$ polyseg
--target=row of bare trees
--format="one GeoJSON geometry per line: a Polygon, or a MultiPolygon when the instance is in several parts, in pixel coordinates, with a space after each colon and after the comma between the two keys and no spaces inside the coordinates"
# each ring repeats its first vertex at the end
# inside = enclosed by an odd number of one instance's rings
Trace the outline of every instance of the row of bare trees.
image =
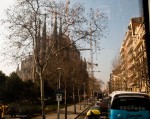
{"type": "MultiPolygon", "coordinates": [[[[6,58],[8,56],[14,61],[20,62],[20,60],[24,58],[28,53],[32,54],[34,56],[33,71],[33,75],[37,74],[40,80],[41,94],[42,119],[46,119],[45,118],[44,89],[44,80],[46,76],[51,81],[51,76],[56,74],[47,71],[49,63],[49,68],[53,69],[50,63],[54,62],[54,57],[58,56],[59,53],[64,50],[68,50],[67,48],[71,47],[71,45],[80,40],[83,39],[88,42],[89,36],[93,36],[97,41],[101,38],[105,36],[104,32],[107,32],[107,17],[99,9],[95,10],[91,9],[88,15],[83,5],[79,3],[74,4],[69,10],[63,2],[59,3],[53,2],[49,0],[17,0],[15,5],[6,10],[7,18],[2,21],[6,26],[9,33],[7,36],[6,45],[4,53],[6,58]],[[66,34],[71,34],[73,38],[72,42],[68,42],[61,46],[59,41],[63,39],[62,37],[66,34]],[[92,26],[90,33],[89,31],[89,24],[92,26]]],[[[65,88],[71,86],[66,82],[73,80],[76,85],[80,86],[80,79],[85,80],[85,75],[74,75],[78,72],[83,69],[78,67],[83,65],[80,64],[78,65],[72,65],[80,62],[75,62],[66,56],[62,58],[63,54],[56,58],[59,59],[55,68],[61,67],[64,71],[62,81],[65,87],[65,88]],[[77,76],[76,80],[72,79],[72,75],[77,76]],[[62,68],[60,64],[64,64],[62,68]],[[79,81],[75,81],[78,79],[79,81]]]]}
{"type": "MultiPolygon", "coordinates": [[[[112,73],[110,79],[110,88],[112,88],[112,92],[114,90],[133,90],[129,88],[133,88],[134,87],[138,87],[140,92],[142,89],[142,88],[146,86],[146,92],[148,92],[149,85],[148,80],[149,78],[148,77],[147,60],[146,55],[143,55],[144,56],[140,59],[137,55],[137,57],[133,56],[134,63],[133,66],[132,70],[127,70],[127,64],[125,60],[124,59],[121,63],[121,59],[120,57],[114,58],[113,62],[112,63],[112,73]],[[129,76],[130,73],[132,73],[132,78],[130,77],[129,76]],[[131,84],[134,86],[131,87],[131,85],[129,86],[129,84],[131,84]],[[115,80],[112,79],[117,79],[115,80]],[[123,65],[122,63],[123,61],[123,65]],[[118,85],[117,83],[118,81],[118,85]],[[115,84],[116,82],[116,86],[115,84]]],[[[145,53],[144,50],[142,52],[143,54],[145,53]]]]}

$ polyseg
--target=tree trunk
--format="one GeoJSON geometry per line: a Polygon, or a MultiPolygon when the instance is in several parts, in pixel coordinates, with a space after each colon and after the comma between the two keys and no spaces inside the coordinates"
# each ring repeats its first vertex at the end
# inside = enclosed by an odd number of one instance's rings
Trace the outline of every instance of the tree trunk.
{"type": "Polygon", "coordinates": [[[73,97],[74,109],[74,114],[76,114],[76,104],[75,100],[74,87],[74,83],[73,86],[73,97]]]}
{"type": "Polygon", "coordinates": [[[80,108],[81,111],[81,104],[80,93],[80,89],[78,89],[78,96],[80,108]]]}
{"type": "Polygon", "coordinates": [[[65,119],[67,119],[67,93],[66,84],[66,80],[65,82],[65,119]]]}
{"type": "Polygon", "coordinates": [[[41,103],[42,115],[42,119],[46,119],[45,114],[45,109],[44,96],[44,84],[43,75],[41,71],[40,74],[40,84],[41,98],[41,103]]]}

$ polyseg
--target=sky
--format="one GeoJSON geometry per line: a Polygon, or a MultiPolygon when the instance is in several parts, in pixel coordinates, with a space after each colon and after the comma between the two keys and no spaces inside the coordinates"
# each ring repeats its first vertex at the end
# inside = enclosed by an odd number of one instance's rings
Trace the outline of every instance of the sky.
{"type": "MultiPolygon", "coordinates": [[[[131,18],[140,16],[139,13],[139,4],[138,0],[81,0],[70,0],[70,2],[82,2],[86,8],[87,9],[92,8],[96,9],[97,8],[101,9],[108,17],[109,18],[108,23],[109,32],[107,38],[103,39],[101,39],[101,42],[100,47],[102,47],[101,51],[97,54],[94,54],[94,63],[99,65],[94,67],[94,75],[97,79],[101,79],[102,81],[106,82],[109,80],[111,71],[112,71],[112,62],[115,57],[119,54],[119,49],[120,51],[121,44],[125,36],[125,33],[129,24],[131,18]],[[101,72],[96,72],[96,71],[100,71],[101,72]]],[[[17,64],[8,64],[7,61],[5,63],[2,59],[4,58],[0,55],[0,70],[6,74],[7,75],[9,75],[11,72],[16,70],[17,64]]],[[[1,20],[4,16],[3,10],[7,8],[14,3],[14,0],[3,0],[0,5],[0,18],[1,20]]],[[[0,27],[0,42],[2,45],[3,34],[5,34],[5,29],[2,27],[0,27]]],[[[90,60],[90,56],[89,55],[83,56],[88,60],[86,61],[90,60]]],[[[83,54],[90,54],[90,52],[89,51],[85,51],[88,53],[80,53],[83,54]]],[[[3,50],[1,47],[0,50],[3,50]]]]}
{"type": "MultiPolygon", "coordinates": [[[[4,36],[6,36],[3,34],[6,34],[5,28],[1,25],[0,30],[0,47],[1,45],[0,50],[0,70],[7,75],[9,75],[11,72],[16,70],[16,64],[8,63],[4,57],[2,57],[2,55],[1,51],[3,51],[2,45],[3,45],[4,36]]],[[[0,20],[4,18],[5,18],[5,11],[8,7],[9,9],[9,6],[14,4],[14,0],[1,0],[0,7],[0,20]]]]}
{"type": "MultiPolygon", "coordinates": [[[[96,54],[94,54],[94,62],[92,63],[98,63],[98,67],[96,66],[94,67],[94,71],[101,71],[99,72],[94,72],[95,77],[105,82],[105,84],[108,80],[109,82],[110,74],[112,71],[112,61],[119,55],[120,47],[121,49],[121,44],[125,37],[125,34],[126,32],[131,18],[135,17],[139,17],[140,15],[139,1],[137,0],[93,0],[87,0],[84,3],[87,9],[88,8],[97,8],[101,9],[104,13],[106,13],[109,19],[108,22],[109,34],[106,39],[101,39],[101,42],[100,47],[102,47],[100,53],[96,54]]],[[[90,59],[89,55],[86,59],[90,59]]],[[[77,0],[75,1],[79,1],[81,0],[77,0]]],[[[81,1],[83,2],[85,0],[81,1]]],[[[83,54],[85,54],[84,52],[83,54]]]]}

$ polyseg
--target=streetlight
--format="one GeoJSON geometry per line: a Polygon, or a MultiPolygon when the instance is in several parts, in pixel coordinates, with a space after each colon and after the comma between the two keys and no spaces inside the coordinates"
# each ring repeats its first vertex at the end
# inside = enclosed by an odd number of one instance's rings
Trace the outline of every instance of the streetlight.
{"type": "Polygon", "coordinates": [[[60,94],[60,84],[61,72],[62,68],[57,68],[59,72],[58,85],[58,87],[57,92],[58,90],[57,95],[58,106],[57,115],[57,119],[60,119],[60,101],[62,101],[62,94],[60,94]]]}

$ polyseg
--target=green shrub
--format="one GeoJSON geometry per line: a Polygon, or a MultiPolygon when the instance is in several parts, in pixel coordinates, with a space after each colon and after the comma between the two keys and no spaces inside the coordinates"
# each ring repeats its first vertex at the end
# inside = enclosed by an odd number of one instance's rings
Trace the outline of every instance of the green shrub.
{"type": "Polygon", "coordinates": [[[30,102],[28,103],[23,103],[25,104],[21,103],[16,103],[18,102],[9,104],[8,111],[7,110],[7,115],[12,115],[13,116],[17,115],[18,116],[22,116],[29,117],[37,113],[41,113],[41,106],[39,105],[32,104],[32,106],[30,102]]]}

